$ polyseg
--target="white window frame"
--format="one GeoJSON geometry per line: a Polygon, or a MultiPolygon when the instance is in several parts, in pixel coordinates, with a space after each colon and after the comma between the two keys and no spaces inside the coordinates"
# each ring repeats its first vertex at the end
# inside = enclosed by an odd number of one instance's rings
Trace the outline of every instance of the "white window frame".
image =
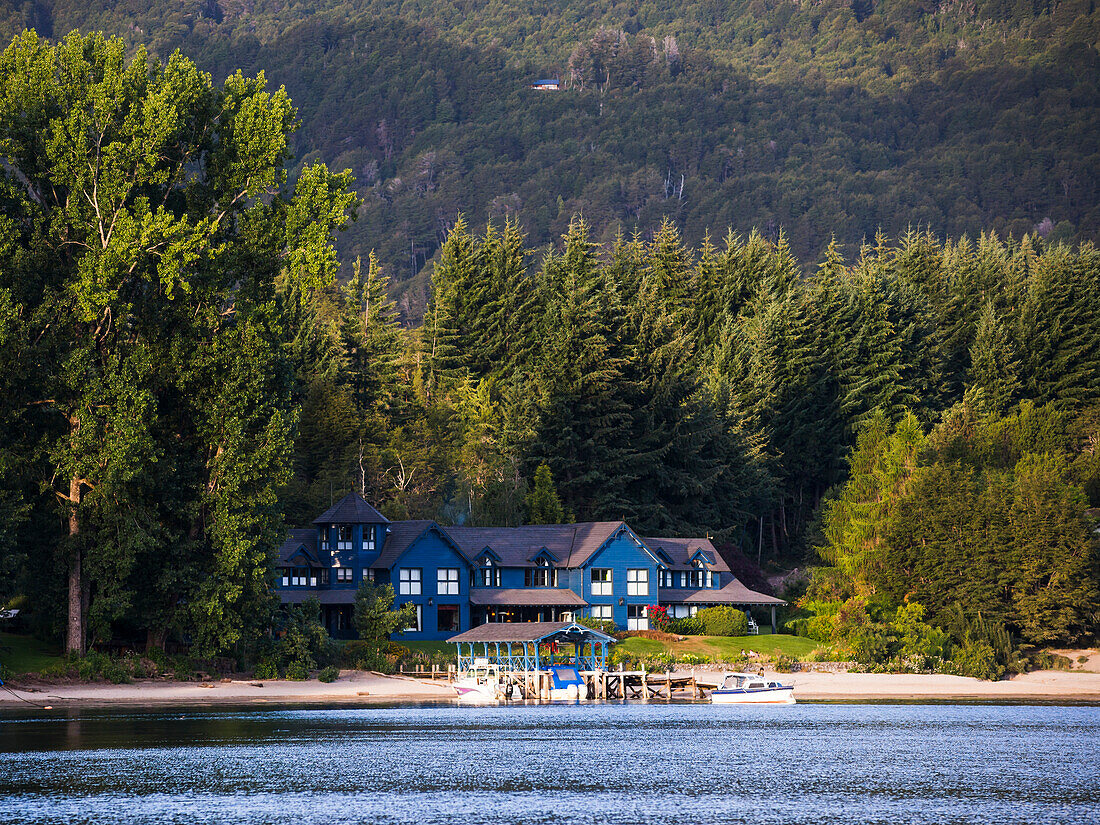
{"type": "Polygon", "coordinates": [[[437,568],[437,595],[459,595],[459,568],[437,568]]]}
{"type": "Polygon", "coordinates": [[[374,575],[373,571],[369,568],[362,568],[362,581],[374,581],[374,575]]]}
{"type": "Polygon", "coordinates": [[[674,575],[671,570],[663,569],[659,569],[658,573],[659,587],[666,588],[670,588],[674,587],[674,575]]]}
{"type": "Polygon", "coordinates": [[[613,595],[613,572],[612,568],[591,568],[590,576],[591,586],[591,592],[593,596],[609,596],[613,595]],[[603,574],[606,573],[606,578],[597,579],[597,574],[603,574]]]}
{"type": "Polygon", "coordinates": [[[336,581],[339,583],[348,582],[352,582],[354,577],[352,568],[336,567],[336,581]]]}
{"type": "Polygon", "coordinates": [[[648,610],[648,606],[644,605],[629,605],[628,610],[627,631],[649,630],[648,610]],[[634,616],[630,615],[632,612],[641,614],[634,616]]]}
{"type": "Polygon", "coordinates": [[[375,539],[375,528],[372,526],[363,526],[362,551],[374,551],[376,546],[375,539]]]}
{"type": "Polygon", "coordinates": [[[342,551],[351,550],[353,541],[352,539],[353,533],[353,528],[349,525],[339,525],[337,529],[337,550],[342,551]]]}
{"type": "Polygon", "coordinates": [[[609,605],[591,605],[590,615],[592,619],[605,620],[609,621],[613,620],[613,607],[609,605]]]}
{"type": "Polygon", "coordinates": [[[478,582],[481,587],[501,587],[501,571],[499,567],[493,563],[491,559],[486,559],[483,565],[478,571],[478,582]]]}
{"type": "Polygon", "coordinates": [[[627,596],[649,596],[649,568],[629,568],[627,571],[627,596]]]}
{"type": "Polygon", "coordinates": [[[290,578],[290,568],[281,568],[281,586],[285,587],[289,586],[290,578]]]}
{"type": "Polygon", "coordinates": [[[326,551],[329,549],[330,539],[330,535],[329,528],[324,528],[321,530],[320,543],[320,549],[326,551]]]}
{"type": "Polygon", "coordinates": [[[422,590],[423,572],[422,568],[399,568],[399,595],[422,595],[422,590]]]}

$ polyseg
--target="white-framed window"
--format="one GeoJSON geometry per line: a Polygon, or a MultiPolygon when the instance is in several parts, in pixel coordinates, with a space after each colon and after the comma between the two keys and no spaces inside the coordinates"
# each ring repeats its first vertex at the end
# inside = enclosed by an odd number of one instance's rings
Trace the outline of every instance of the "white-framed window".
{"type": "Polygon", "coordinates": [[[478,568],[476,581],[479,586],[484,587],[501,587],[501,571],[499,567],[495,565],[491,558],[485,558],[482,567],[478,568]]]}
{"type": "Polygon", "coordinates": [[[419,604],[414,604],[415,616],[414,623],[405,629],[405,632],[420,632],[423,627],[423,607],[419,604]]]}
{"type": "Polygon", "coordinates": [[[593,605],[590,612],[591,618],[601,620],[613,620],[612,605],[593,605]]]}
{"type": "Polygon", "coordinates": [[[457,595],[459,592],[459,568],[437,568],[437,595],[457,595]]]}
{"type": "Polygon", "coordinates": [[[646,605],[628,605],[627,630],[649,630],[648,610],[646,605]]]}
{"type": "Polygon", "coordinates": [[[367,551],[373,551],[375,548],[375,528],[372,526],[364,526],[363,531],[362,550],[367,551]]]}
{"type": "Polygon", "coordinates": [[[363,568],[362,573],[362,581],[375,581],[374,571],[369,568],[363,568]]]}
{"type": "Polygon", "coordinates": [[[422,568],[401,568],[399,571],[399,595],[422,595],[422,568]]]}
{"type": "Polygon", "coordinates": [[[325,551],[329,550],[329,544],[330,540],[329,533],[329,528],[321,528],[320,533],[320,549],[325,551]]]}
{"type": "Polygon", "coordinates": [[[337,550],[352,550],[352,527],[349,525],[341,525],[338,527],[337,546],[337,550]]]}
{"type": "Polygon", "coordinates": [[[309,586],[309,577],[310,571],[308,567],[297,567],[290,568],[289,583],[294,586],[309,586]]]}
{"type": "Polygon", "coordinates": [[[282,568],[280,572],[281,580],[281,586],[286,587],[290,585],[290,580],[291,568],[282,568]]]}
{"type": "Polygon", "coordinates": [[[351,582],[353,579],[353,568],[335,568],[337,582],[351,582]]]}
{"type": "Polygon", "coordinates": [[[673,588],[673,572],[663,568],[658,571],[659,582],[659,586],[663,588],[673,588]]]}
{"type": "Polygon", "coordinates": [[[627,596],[645,596],[649,594],[649,568],[627,569],[627,596]]]}
{"type": "Polygon", "coordinates": [[[613,592],[612,568],[591,568],[591,589],[592,595],[610,596],[613,592]]]}
{"type": "Polygon", "coordinates": [[[697,588],[713,588],[713,575],[712,571],[706,569],[704,564],[701,560],[697,560],[693,563],[694,569],[692,572],[692,581],[691,586],[697,588]]]}
{"type": "Polygon", "coordinates": [[[550,563],[546,558],[537,559],[535,568],[529,568],[525,569],[525,587],[558,587],[558,571],[550,567],[550,563]]]}
{"type": "Polygon", "coordinates": [[[680,587],[685,589],[689,587],[689,573],[681,571],[679,575],[680,583],[680,587]]]}
{"type": "Polygon", "coordinates": [[[668,611],[670,618],[678,619],[693,616],[697,613],[699,609],[697,605],[681,605],[673,605],[669,606],[668,611]]]}

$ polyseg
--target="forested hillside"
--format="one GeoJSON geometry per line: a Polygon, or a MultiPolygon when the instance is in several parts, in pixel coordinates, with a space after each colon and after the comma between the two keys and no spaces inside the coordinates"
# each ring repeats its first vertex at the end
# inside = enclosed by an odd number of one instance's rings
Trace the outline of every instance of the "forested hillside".
{"type": "Polygon", "coordinates": [[[419,320],[427,303],[426,267],[461,212],[474,227],[515,216],[536,247],[563,234],[574,214],[584,214],[596,239],[655,231],[663,218],[673,218],[689,243],[755,227],[774,241],[782,228],[794,253],[810,268],[834,236],[849,256],[880,229],[894,238],[915,227],[950,236],[1036,232],[1055,240],[1096,239],[1100,125],[1100,16],[1091,0],[945,3],[865,2],[631,2],[483,3],[196,0],[97,2],[6,0],[0,14],[10,34],[29,24],[46,36],[96,28],[144,44],[161,59],[180,47],[218,82],[239,68],[287,86],[303,124],[295,136],[296,169],[314,158],[353,171],[364,202],[339,247],[345,263],[375,248],[392,273],[402,316],[419,320]],[[535,93],[526,86],[540,77],[561,77],[563,90],[535,93]]]}

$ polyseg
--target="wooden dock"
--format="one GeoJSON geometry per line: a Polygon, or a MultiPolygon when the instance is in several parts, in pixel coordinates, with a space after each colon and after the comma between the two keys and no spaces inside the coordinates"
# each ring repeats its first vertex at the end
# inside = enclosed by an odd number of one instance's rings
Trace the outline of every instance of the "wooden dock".
{"type": "MultiPolygon", "coordinates": [[[[718,686],[719,675],[711,673],[696,674],[694,670],[689,674],[676,675],[666,672],[652,672],[644,670],[620,670],[577,671],[586,687],[582,699],[688,700],[704,698],[718,686]]],[[[514,700],[549,700],[554,677],[549,670],[534,671],[501,671],[501,679],[507,697],[514,700]]],[[[450,664],[446,669],[435,666],[400,670],[398,675],[408,678],[452,682],[457,678],[456,668],[450,664]]]]}

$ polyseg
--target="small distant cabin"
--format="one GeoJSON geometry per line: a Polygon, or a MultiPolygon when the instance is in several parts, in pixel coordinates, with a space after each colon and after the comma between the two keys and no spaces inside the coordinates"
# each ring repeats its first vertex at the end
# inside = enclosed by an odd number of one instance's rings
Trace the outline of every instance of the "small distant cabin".
{"type": "Polygon", "coordinates": [[[551,91],[555,91],[560,90],[560,83],[559,79],[541,79],[534,82],[530,85],[530,89],[534,90],[551,91]]]}

